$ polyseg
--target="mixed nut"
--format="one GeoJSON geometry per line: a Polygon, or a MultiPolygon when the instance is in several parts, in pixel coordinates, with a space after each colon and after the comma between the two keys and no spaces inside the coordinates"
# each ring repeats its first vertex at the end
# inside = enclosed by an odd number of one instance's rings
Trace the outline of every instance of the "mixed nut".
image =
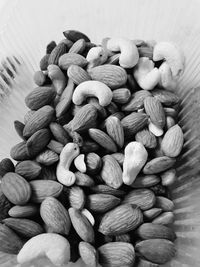
{"type": "Polygon", "coordinates": [[[30,261],[41,256],[46,256],[57,266],[76,260],[81,257],[86,266],[95,267],[99,263],[104,267],[158,266],[167,262],[175,255],[174,241],[177,237],[172,228],[174,203],[169,199],[169,188],[176,180],[175,162],[182,149],[184,140],[182,131],[177,122],[179,107],[179,99],[173,91],[177,84],[178,79],[184,70],[184,57],[179,49],[171,42],[159,42],[113,38],[104,38],[101,45],[94,45],[86,35],[80,32],[70,30],[64,32],[65,39],[57,44],[53,41],[47,45],[46,53],[40,62],[40,70],[35,73],[34,80],[37,87],[25,97],[26,106],[30,109],[24,117],[24,123],[15,120],[14,126],[22,141],[11,149],[10,155],[16,162],[16,166],[8,157],[0,162],[1,183],[0,188],[0,250],[7,253],[16,254],[19,263],[30,261]]]}

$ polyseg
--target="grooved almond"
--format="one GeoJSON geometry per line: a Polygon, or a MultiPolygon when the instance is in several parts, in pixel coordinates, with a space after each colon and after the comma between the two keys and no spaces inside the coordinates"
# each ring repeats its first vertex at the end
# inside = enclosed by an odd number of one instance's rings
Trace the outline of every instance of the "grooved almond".
{"type": "Polygon", "coordinates": [[[59,66],[62,70],[66,70],[72,65],[77,65],[81,67],[85,67],[87,64],[88,63],[86,59],[82,56],[78,54],[74,53],[66,53],[62,55],[59,59],[59,66]]]}
{"type": "Polygon", "coordinates": [[[89,174],[95,174],[99,173],[99,172],[101,169],[102,165],[102,161],[98,154],[91,152],[93,153],[88,153],[85,158],[86,169],[89,174]]]}
{"type": "Polygon", "coordinates": [[[85,205],[86,197],[84,193],[83,189],[77,186],[73,186],[69,191],[69,202],[71,206],[72,207],[76,209],[80,209],[79,210],[83,209],[84,205],[85,205]]]}
{"type": "Polygon", "coordinates": [[[138,175],[135,180],[131,186],[132,187],[137,188],[150,187],[159,183],[160,182],[160,178],[158,176],[154,175],[138,175]]]}
{"type": "Polygon", "coordinates": [[[114,142],[113,141],[107,134],[100,130],[95,128],[90,128],[88,132],[90,137],[101,146],[108,150],[108,151],[112,152],[116,152],[117,150],[117,148],[114,142]]]}
{"type": "Polygon", "coordinates": [[[131,96],[131,93],[129,89],[125,88],[119,88],[121,89],[117,89],[113,91],[113,97],[112,101],[116,102],[114,103],[124,104],[128,102],[131,96]]]}
{"type": "Polygon", "coordinates": [[[91,75],[92,80],[96,80],[102,82],[112,89],[115,89],[120,87],[125,84],[127,80],[127,76],[126,72],[122,67],[108,64],[103,64],[105,65],[98,66],[90,69],[89,71],[90,77],[91,75]]]}
{"type": "Polygon", "coordinates": [[[153,90],[152,89],[152,94],[154,97],[155,98],[159,100],[164,106],[173,106],[179,103],[179,99],[177,95],[172,92],[168,90],[157,89],[157,88],[153,90]]]}
{"type": "Polygon", "coordinates": [[[22,205],[26,204],[29,200],[31,196],[31,188],[28,182],[21,176],[17,174],[12,172],[9,172],[4,175],[4,176],[1,183],[1,187],[4,194],[8,199],[11,202],[16,205],[22,205]]]}
{"type": "Polygon", "coordinates": [[[77,65],[70,65],[70,66],[67,71],[67,74],[70,79],[72,79],[75,84],[78,85],[83,82],[90,80],[91,80],[91,77],[89,75],[84,69],[77,65]]]}
{"type": "Polygon", "coordinates": [[[23,123],[17,120],[14,121],[14,126],[16,131],[20,138],[22,138],[24,140],[23,134],[23,130],[25,126],[23,123]]]}
{"type": "Polygon", "coordinates": [[[124,144],[124,131],[122,125],[120,121],[117,117],[111,116],[106,119],[105,124],[106,130],[108,134],[115,142],[119,147],[120,148],[122,148],[124,144]]]}
{"type": "Polygon", "coordinates": [[[149,96],[150,97],[146,97],[144,101],[144,106],[146,113],[150,116],[151,122],[157,126],[158,127],[162,129],[164,128],[165,124],[165,113],[161,103],[160,102],[160,101],[153,97],[149,96]]]}
{"type": "Polygon", "coordinates": [[[19,143],[12,147],[10,151],[10,155],[13,159],[17,161],[21,161],[30,159],[30,156],[28,152],[27,147],[26,141],[23,141],[19,143]]]}
{"type": "Polygon", "coordinates": [[[110,235],[123,234],[135,229],[136,228],[143,222],[143,217],[142,213],[139,208],[135,207],[137,206],[126,204],[124,204],[119,206],[104,214],[101,220],[98,231],[105,235],[110,235]]]}
{"type": "Polygon", "coordinates": [[[9,213],[8,211],[9,216],[19,218],[25,218],[33,216],[38,212],[38,207],[34,205],[30,204],[28,204],[26,205],[21,206],[17,205],[12,207],[9,211],[9,213]]]}
{"type": "Polygon", "coordinates": [[[18,163],[15,168],[15,172],[20,175],[24,177],[25,179],[30,180],[34,179],[38,177],[42,169],[40,165],[37,162],[29,160],[27,160],[18,163]]]}
{"type": "Polygon", "coordinates": [[[97,267],[98,263],[98,254],[95,248],[90,244],[86,242],[83,242],[83,241],[79,243],[79,253],[84,263],[89,267],[97,267]]]}
{"type": "Polygon", "coordinates": [[[87,200],[87,206],[89,210],[99,213],[103,213],[109,210],[110,210],[116,206],[120,203],[120,199],[112,195],[106,194],[90,194],[92,195],[88,195],[87,200]]]}
{"type": "Polygon", "coordinates": [[[131,97],[129,101],[129,102],[122,106],[122,111],[138,111],[136,110],[140,109],[144,107],[144,99],[149,96],[151,96],[151,93],[149,91],[145,90],[141,90],[136,92],[131,96],[131,97]]]}
{"type": "Polygon", "coordinates": [[[64,31],[63,33],[65,37],[73,42],[75,42],[79,40],[79,39],[83,39],[87,42],[90,42],[90,39],[83,33],[79,31],[75,30],[66,30],[68,31],[64,31]]]}
{"type": "Polygon", "coordinates": [[[175,164],[176,160],[177,159],[166,157],[168,156],[163,156],[152,159],[151,161],[147,162],[143,169],[143,173],[146,174],[154,174],[162,172],[170,168],[175,164]]]}
{"type": "Polygon", "coordinates": [[[49,126],[50,129],[55,139],[62,144],[65,145],[70,142],[70,138],[67,132],[61,125],[55,122],[51,122],[49,126]]]}
{"type": "Polygon", "coordinates": [[[118,197],[124,196],[125,194],[125,192],[121,190],[117,189],[115,189],[107,185],[101,184],[94,186],[90,188],[92,192],[102,194],[107,194],[112,195],[118,197]]]}
{"type": "Polygon", "coordinates": [[[105,155],[102,159],[103,164],[102,169],[100,175],[101,177],[107,185],[115,189],[118,189],[122,184],[123,183],[122,178],[122,172],[121,168],[119,164],[113,157],[109,155],[105,155]]]}
{"type": "Polygon", "coordinates": [[[157,208],[161,208],[164,211],[168,212],[173,211],[174,207],[174,203],[169,199],[165,197],[161,196],[157,196],[156,198],[156,202],[155,205],[157,208]]]}
{"type": "Polygon", "coordinates": [[[48,65],[53,64],[58,65],[59,58],[64,54],[67,52],[67,47],[65,43],[61,43],[57,45],[52,51],[49,57],[48,61],[48,65]]]}
{"type": "Polygon", "coordinates": [[[69,50],[69,53],[73,53],[82,54],[85,49],[86,45],[86,41],[82,38],[80,39],[75,42],[74,43],[69,50]]]}
{"type": "Polygon", "coordinates": [[[135,139],[137,142],[141,142],[146,148],[150,148],[151,149],[156,147],[157,145],[157,141],[155,135],[149,131],[149,130],[145,128],[145,129],[142,130],[136,133],[138,134],[135,135],[135,139]]]}
{"type": "Polygon", "coordinates": [[[25,138],[29,137],[37,131],[48,126],[51,121],[53,120],[54,114],[54,109],[50,106],[46,105],[36,111],[27,122],[25,125],[24,129],[23,134],[25,138]]]}
{"type": "Polygon", "coordinates": [[[79,172],[75,172],[76,179],[75,183],[80,186],[84,186],[89,187],[94,185],[94,180],[88,175],[84,173],[82,173],[78,171],[79,172]]]}

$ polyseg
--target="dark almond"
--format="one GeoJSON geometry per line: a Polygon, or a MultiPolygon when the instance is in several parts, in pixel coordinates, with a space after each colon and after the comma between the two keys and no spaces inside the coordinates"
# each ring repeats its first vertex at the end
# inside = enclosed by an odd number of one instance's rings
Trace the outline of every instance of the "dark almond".
{"type": "Polygon", "coordinates": [[[66,53],[68,49],[67,48],[66,44],[65,43],[61,43],[57,45],[52,51],[49,57],[48,61],[48,65],[53,64],[58,65],[59,58],[64,54],[66,53]]]}
{"type": "Polygon", "coordinates": [[[161,208],[164,211],[168,212],[173,211],[174,207],[174,203],[169,199],[165,197],[161,196],[157,196],[156,198],[156,202],[155,205],[157,208],[161,208]]]}
{"type": "Polygon", "coordinates": [[[46,47],[46,54],[50,54],[56,46],[57,45],[55,41],[52,41],[48,43],[46,47]]]}
{"type": "Polygon", "coordinates": [[[101,184],[94,186],[90,188],[93,193],[106,194],[112,195],[118,197],[124,196],[125,194],[125,192],[119,189],[115,189],[107,185],[101,184]]]}
{"type": "Polygon", "coordinates": [[[3,192],[1,188],[1,185],[0,188],[0,221],[1,221],[6,218],[8,217],[8,213],[10,209],[12,206],[11,202],[7,199],[3,192]]]}
{"type": "Polygon", "coordinates": [[[48,65],[49,65],[48,61],[49,61],[50,54],[47,54],[43,56],[40,61],[40,69],[43,71],[47,70],[48,65]]]}
{"type": "Polygon", "coordinates": [[[24,141],[23,132],[25,125],[21,122],[17,120],[14,121],[14,126],[16,131],[20,138],[22,138],[24,141]]]}
{"type": "Polygon", "coordinates": [[[88,175],[84,173],[79,172],[75,172],[76,179],[75,183],[80,186],[90,187],[94,185],[94,180],[88,175]]]}
{"type": "Polygon", "coordinates": [[[59,142],[52,139],[48,144],[47,147],[51,150],[58,154],[60,154],[64,146],[59,142]]]}
{"type": "Polygon", "coordinates": [[[65,37],[73,42],[75,42],[79,40],[80,39],[84,39],[86,43],[87,42],[90,42],[90,39],[83,33],[79,31],[75,30],[66,30],[68,31],[64,31],[63,33],[65,37]]]}
{"type": "Polygon", "coordinates": [[[23,141],[12,147],[10,151],[10,155],[13,159],[17,161],[21,161],[30,159],[30,156],[27,149],[27,145],[25,141],[23,141]]]}
{"type": "Polygon", "coordinates": [[[106,194],[90,194],[92,195],[88,195],[87,200],[87,206],[89,210],[99,213],[104,213],[118,205],[120,203],[120,199],[112,195],[106,194]]]}
{"type": "Polygon", "coordinates": [[[138,142],[140,142],[147,148],[151,149],[156,147],[157,145],[157,141],[155,135],[149,131],[149,130],[145,128],[145,129],[142,130],[138,132],[137,133],[135,136],[135,140],[138,142]]]}

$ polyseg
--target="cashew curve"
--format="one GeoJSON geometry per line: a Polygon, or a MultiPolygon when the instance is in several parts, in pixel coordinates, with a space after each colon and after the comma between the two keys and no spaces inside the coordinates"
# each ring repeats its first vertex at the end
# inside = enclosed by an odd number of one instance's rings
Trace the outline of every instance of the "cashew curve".
{"type": "Polygon", "coordinates": [[[59,67],[56,65],[55,65],[52,64],[48,66],[48,75],[50,79],[51,79],[54,86],[57,92],[57,96],[58,95],[60,96],[64,90],[67,84],[67,80],[65,76],[59,67]]]}
{"type": "Polygon", "coordinates": [[[176,88],[177,84],[177,79],[175,79],[172,75],[171,69],[168,63],[167,62],[163,62],[159,68],[160,74],[160,80],[159,85],[164,88],[167,89],[172,90],[176,88]]]}
{"type": "Polygon", "coordinates": [[[110,51],[116,52],[120,51],[121,53],[119,59],[119,65],[125,68],[130,68],[134,67],[137,63],[139,59],[139,55],[138,50],[134,42],[128,39],[124,38],[112,38],[107,41],[107,49],[112,50],[110,51]]]}
{"type": "Polygon", "coordinates": [[[148,127],[149,131],[155,135],[157,137],[162,136],[164,132],[163,129],[160,128],[154,124],[150,121],[148,127]]]}
{"type": "Polygon", "coordinates": [[[67,239],[62,236],[58,234],[52,233],[45,233],[36,236],[28,240],[22,248],[17,256],[17,259],[18,263],[22,264],[26,262],[28,262],[37,258],[41,256],[45,256],[48,257],[51,262],[57,266],[62,266],[60,265],[67,264],[70,260],[70,245],[67,239]]]}
{"type": "Polygon", "coordinates": [[[80,173],[85,173],[86,171],[85,156],[85,154],[81,154],[77,156],[74,161],[74,164],[78,171],[82,172],[80,173]]]}
{"type": "Polygon", "coordinates": [[[170,66],[173,77],[179,77],[183,72],[184,71],[185,59],[183,52],[173,43],[169,42],[159,42],[155,45],[153,53],[153,60],[156,61],[162,60],[164,59],[169,65],[170,66]]]}
{"type": "Polygon", "coordinates": [[[57,166],[56,175],[59,182],[66,186],[70,186],[75,183],[76,178],[74,173],[69,170],[71,164],[74,159],[75,158],[79,155],[80,151],[79,147],[77,144],[73,143],[67,143],[62,150],[60,154],[60,158],[59,162],[57,166]]]}
{"type": "Polygon", "coordinates": [[[86,58],[89,63],[88,66],[88,68],[94,67],[100,65],[101,65],[106,62],[107,58],[108,58],[108,54],[106,50],[102,47],[98,46],[100,47],[92,47],[89,51],[86,58]]]}
{"type": "Polygon", "coordinates": [[[72,100],[75,105],[81,105],[84,100],[88,97],[97,97],[101,106],[106,106],[110,104],[112,100],[113,94],[111,90],[108,86],[101,82],[97,81],[85,81],[77,86],[74,91],[73,95],[72,100]]]}
{"type": "Polygon", "coordinates": [[[141,57],[138,62],[133,71],[133,73],[134,77],[141,88],[145,90],[152,90],[157,85],[160,80],[160,73],[158,69],[159,68],[154,68],[154,62],[148,58],[146,57],[141,57]]]}

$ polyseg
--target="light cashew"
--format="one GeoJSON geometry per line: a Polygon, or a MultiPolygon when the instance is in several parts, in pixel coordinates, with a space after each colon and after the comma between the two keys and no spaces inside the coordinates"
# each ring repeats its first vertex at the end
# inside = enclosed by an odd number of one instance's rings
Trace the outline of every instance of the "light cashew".
{"type": "Polygon", "coordinates": [[[81,105],[84,100],[88,97],[97,97],[101,106],[106,106],[110,104],[113,96],[113,94],[111,90],[108,86],[101,82],[97,81],[85,81],[77,86],[74,91],[73,95],[72,100],[75,105],[81,105]]]}
{"type": "Polygon", "coordinates": [[[91,224],[93,227],[95,223],[95,220],[93,216],[89,210],[87,209],[82,209],[81,212],[88,220],[91,224]]]}
{"type": "Polygon", "coordinates": [[[159,42],[155,45],[153,53],[153,60],[156,61],[164,60],[168,63],[172,73],[173,77],[179,77],[183,72],[184,71],[185,59],[184,55],[180,49],[174,44],[170,42],[159,42]]]}
{"type": "Polygon", "coordinates": [[[145,90],[151,90],[159,83],[160,79],[160,73],[158,69],[154,67],[154,62],[148,58],[146,57],[141,57],[138,62],[133,71],[133,73],[134,77],[141,88],[145,90]]]}
{"type": "Polygon", "coordinates": [[[145,148],[142,143],[134,141],[135,142],[130,142],[125,148],[125,156],[123,166],[123,175],[122,177],[124,184],[129,185],[131,185],[134,181],[144,165],[145,165],[146,162],[148,157],[148,154],[145,148]]]}
{"type": "Polygon", "coordinates": [[[106,62],[106,61],[108,57],[107,49],[106,51],[103,47],[97,46],[99,47],[92,47],[89,51],[86,58],[89,63],[88,64],[88,68],[91,68],[96,66],[101,65],[106,62]]]}
{"type": "Polygon", "coordinates": [[[177,79],[175,79],[172,75],[171,69],[168,63],[167,62],[163,62],[159,68],[160,74],[160,80],[159,85],[164,88],[167,89],[172,90],[176,88],[177,84],[177,79]]]}
{"type": "Polygon", "coordinates": [[[135,66],[138,62],[139,58],[139,55],[137,47],[134,42],[128,39],[124,38],[112,38],[107,41],[107,49],[112,50],[110,51],[116,52],[120,51],[121,53],[119,59],[119,65],[125,68],[131,68],[135,66]]]}
{"type": "Polygon", "coordinates": [[[82,173],[85,173],[86,171],[86,165],[84,159],[85,161],[85,155],[83,154],[81,154],[75,158],[74,163],[74,164],[77,169],[78,170],[82,173]]]}
{"type": "Polygon", "coordinates": [[[67,80],[64,74],[58,66],[52,64],[48,66],[48,75],[49,77],[52,81],[53,85],[55,88],[57,92],[57,96],[58,95],[60,96],[64,90],[67,84],[67,80]]]}
{"type": "Polygon", "coordinates": [[[66,186],[70,186],[75,183],[76,178],[74,173],[69,170],[72,162],[79,154],[80,152],[79,146],[77,144],[73,143],[67,143],[64,147],[60,154],[60,158],[59,162],[57,166],[56,175],[59,182],[66,186]]]}
{"type": "Polygon", "coordinates": [[[52,233],[45,233],[36,236],[28,240],[22,248],[17,256],[17,259],[18,263],[22,264],[33,260],[39,257],[45,256],[49,258],[49,259],[54,265],[59,266],[63,265],[64,264],[68,264],[70,260],[70,245],[67,239],[62,236],[58,234],[52,233]]]}
{"type": "Polygon", "coordinates": [[[151,122],[149,122],[148,128],[150,132],[154,134],[156,137],[162,136],[164,132],[163,129],[160,128],[151,122]]]}

